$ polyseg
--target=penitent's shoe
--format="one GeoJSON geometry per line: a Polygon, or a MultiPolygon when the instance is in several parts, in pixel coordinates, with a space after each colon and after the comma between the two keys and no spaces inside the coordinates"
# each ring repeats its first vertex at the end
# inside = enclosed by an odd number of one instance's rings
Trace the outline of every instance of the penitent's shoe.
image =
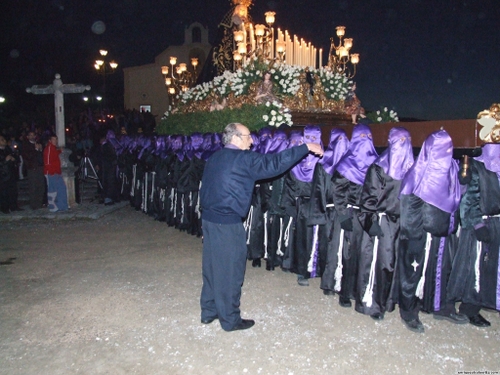
{"type": "Polygon", "coordinates": [[[241,322],[231,329],[227,331],[245,330],[250,328],[255,325],[255,321],[250,319],[242,319],[241,322]]]}
{"type": "Polygon", "coordinates": [[[371,314],[370,317],[374,320],[376,321],[380,321],[384,319],[384,314],[379,312],[377,313],[371,314]]]}
{"type": "Polygon", "coordinates": [[[298,284],[301,286],[309,286],[309,282],[308,279],[300,275],[299,276],[297,280],[298,284]]]}
{"type": "Polygon", "coordinates": [[[444,315],[443,315],[435,313],[433,315],[434,319],[441,320],[446,320],[452,323],[457,324],[466,324],[469,322],[469,318],[465,315],[460,313],[452,313],[444,315]]]}
{"type": "Polygon", "coordinates": [[[487,320],[480,314],[476,314],[476,315],[469,317],[469,323],[475,326],[483,328],[488,327],[492,324],[487,320]]]}
{"type": "Polygon", "coordinates": [[[420,320],[417,318],[412,320],[406,321],[408,320],[403,320],[404,323],[407,328],[412,331],[418,333],[424,333],[424,327],[420,320]]]}
{"type": "Polygon", "coordinates": [[[339,305],[342,307],[350,308],[352,305],[352,303],[350,299],[346,297],[339,296],[339,305]]]}
{"type": "Polygon", "coordinates": [[[323,294],[327,296],[331,296],[335,294],[335,292],[331,290],[327,289],[324,289],[323,292],[323,294]]]}

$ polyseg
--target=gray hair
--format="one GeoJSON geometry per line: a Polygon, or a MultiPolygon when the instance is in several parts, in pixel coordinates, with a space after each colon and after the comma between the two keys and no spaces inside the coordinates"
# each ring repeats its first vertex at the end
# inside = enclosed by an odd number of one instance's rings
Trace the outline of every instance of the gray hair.
{"type": "Polygon", "coordinates": [[[229,123],[224,129],[222,136],[222,143],[225,145],[230,144],[234,135],[238,136],[241,135],[241,134],[237,127],[237,126],[242,124],[238,123],[229,123]]]}

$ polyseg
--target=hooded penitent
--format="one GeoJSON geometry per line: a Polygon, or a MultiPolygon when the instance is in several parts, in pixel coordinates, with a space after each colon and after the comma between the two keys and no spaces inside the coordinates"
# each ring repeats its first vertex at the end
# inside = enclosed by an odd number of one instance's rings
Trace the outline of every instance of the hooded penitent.
{"type": "Polygon", "coordinates": [[[453,151],[452,139],[445,130],[440,130],[430,134],[424,142],[419,155],[416,161],[407,173],[402,181],[400,193],[407,195],[414,194],[426,202],[448,213],[454,213],[460,202],[460,186],[457,173],[458,171],[458,164],[452,159],[453,151]]]}
{"type": "Polygon", "coordinates": [[[330,136],[328,147],[325,151],[323,156],[318,163],[320,163],[328,174],[333,175],[338,162],[347,151],[350,143],[348,139],[344,130],[336,128],[331,131],[330,136]]]}
{"type": "MultiPolygon", "coordinates": [[[[309,154],[299,162],[296,166],[292,168],[291,172],[294,177],[303,182],[312,182],[315,166],[319,159],[319,157],[313,154],[309,154]]],[[[319,126],[313,125],[307,125],[304,129],[304,143],[314,143],[322,145],[321,138],[321,130],[319,126]]]]}
{"type": "Polygon", "coordinates": [[[380,156],[376,159],[374,163],[380,166],[386,174],[396,180],[402,180],[406,173],[414,163],[414,158],[412,148],[410,133],[405,129],[401,127],[395,127],[390,130],[388,141],[388,148],[382,152],[380,156]]]}
{"type": "Polygon", "coordinates": [[[368,169],[378,156],[373,145],[371,130],[367,125],[359,124],[353,127],[350,147],[346,154],[342,158],[338,164],[336,170],[343,176],[350,181],[361,186],[363,184],[368,169]]]}
{"type": "Polygon", "coordinates": [[[277,153],[286,149],[287,147],[287,137],[286,133],[282,130],[277,130],[274,134],[265,144],[264,148],[260,149],[262,153],[277,153]]]}
{"type": "Polygon", "coordinates": [[[483,163],[486,169],[490,171],[496,173],[496,174],[500,182],[500,144],[485,144],[482,148],[482,154],[478,157],[474,158],[474,159],[483,163]]]}

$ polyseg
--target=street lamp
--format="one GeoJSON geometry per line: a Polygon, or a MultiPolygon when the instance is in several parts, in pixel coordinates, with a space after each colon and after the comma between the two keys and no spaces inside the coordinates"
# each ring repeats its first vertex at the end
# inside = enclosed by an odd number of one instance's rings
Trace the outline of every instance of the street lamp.
{"type": "Polygon", "coordinates": [[[99,59],[95,60],[94,67],[97,73],[103,75],[103,95],[104,99],[103,101],[105,104],[106,90],[106,75],[111,74],[115,72],[118,65],[115,61],[111,60],[112,61],[107,61],[108,51],[100,48],[99,53],[101,57],[99,59]]]}

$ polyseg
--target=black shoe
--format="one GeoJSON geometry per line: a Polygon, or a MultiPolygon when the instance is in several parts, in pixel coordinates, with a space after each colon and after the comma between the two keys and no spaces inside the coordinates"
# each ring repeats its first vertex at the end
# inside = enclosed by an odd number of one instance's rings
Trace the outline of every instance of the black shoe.
{"type": "Polygon", "coordinates": [[[371,318],[376,321],[380,321],[384,319],[384,314],[382,313],[375,313],[370,315],[371,318]]]}
{"type": "Polygon", "coordinates": [[[19,207],[14,207],[16,208],[11,209],[11,212],[18,211],[23,211],[25,210],[19,207]]]}
{"type": "Polygon", "coordinates": [[[339,299],[339,305],[342,307],[350,308],[352,305],[351,300],[348,298],[340,296],[339,299]]]}
{"type": "Polygon", "coordinates": [[[489,327],[491,325],[489,321],[484,318],[483,316],[478,313],[478,314],[471,317],[469,317],[469,323],[475,326],[483,328],[485,327],[489,327]]]}
{"type": "Polygon", "coordinates": [[[251,328],[255,323],[255,321],[250,319],[242,319],[241,322],[231,329],[227,331],[230,331],[243,330],[251,328]]]}
{"type": "Polygon", "coordinates": [[[10,210],[8,209],[4,209],[6,210],[2,209],[1,212],[5,214],[10,214],[10,210]]]}
{"type": "Polygon", "coordinates": [[[297,281],[300,286],[309,286],[309,282],[308,279],[302,276],[298,276],[298,277],[297,281]]]}
{"type": "Polygon", "coordinates": [[[469,318],[465,315],[460,313],[452,313],[445,315],[441,315],[437,313],[433,313],[434,319],[441,320],[446,320],[452,323],[457,324],[466,324],[469,322],[469,318]]]}
{"type": "Polygon", "coordinates": [[[202,317],[201,322],[203,324],[209,324],[213,322],[214,320],[218,319],[216,316],[215,318],[211,318],[203,319],[202,317]]]}
{"type": "Polygon", "coordinates": [[[272,265],[272,263],[268,262],[266,264],[266,270],[269,271],[273,271],[275,270],[275,266],[272,265]]]}
{"type": "Polygon", "coordinates": [[[252,267],[257,268],[255,267],[260,268],[261,266],[261,259],[254,259],[252,262],[252,267]]]}
{"type": "Polygon", "coordinates": [[[412,320],[406,321],[408,320],[403,320],[404,323],[408,329],[414,332],[419,333],[423,333],[424,331],[424,327],[420,320],[417,318],[412,320]]]}
{"type": "Polygon", "coordinates": [[[335,291],[325,289],[324,291],[323,289],[323,294],[329,296],[336,294],[333,292],[335,291]]]}
{"type": "Polygon", "coordinates": [[[109,206],[114,205],[114,202],[112,201],[110,202],[105,202],[104,204],[105,206],[109,206]]]}

